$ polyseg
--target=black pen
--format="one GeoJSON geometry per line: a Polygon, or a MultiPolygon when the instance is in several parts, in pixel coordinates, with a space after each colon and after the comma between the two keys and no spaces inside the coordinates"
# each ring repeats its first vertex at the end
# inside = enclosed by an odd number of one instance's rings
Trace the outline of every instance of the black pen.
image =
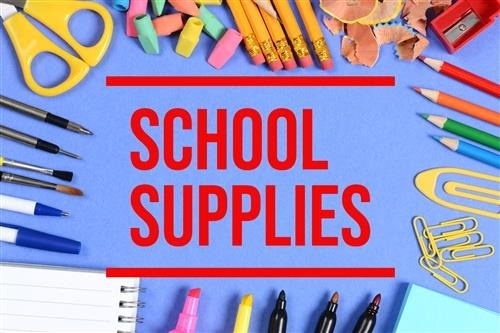
{"type": "Polygon", "coordinates": [[[378,311],[380,305],[381,299],[381,295],[377,294],[373,300],[363,314],[359,318],[353,331],[353,333],[371,333],[374,329],[376,322],[376,315],[378,311]]]}
{"type": "Polygon", "coordinates": [[[326,309],[322,313],[318,321],[315,331],[315,333],[333,333],[336,323],[336,312],[338,304],[339,295],[336,291],[332,297],[328,304],[326,309]]]}
{"type": "Polygon", "coordinates": [[[69,120],[51,113],[35,107],[7,97],[0,95],[0,105],[8,107],[15,111],[19,112],[24,114],[41,120],[45,122],[74,132],[81,133],[89,135],[93,134],[91,131],[80,125],[69,120]]]}
{"type": "Polygon", "coordinates": [[[286,301],[286,296],[284,290],[281,290],[274,309],[271,315],[268,329],[268,333],[285,333],[286,331],[287,322],[286,301]]]}
{"type": "Polygon", "coordinates": [[[23,143],[30,146],[34,147],[36,149],[42,150],[51,153],[56,154],[60,153],[73,158],[80,159],[82,158],[75,154],[66,151],[62,149],[58,146],[52,143],[38,138],[1,125],[0,126],[0,136],[2,136],[17,142],[23,143]]]}

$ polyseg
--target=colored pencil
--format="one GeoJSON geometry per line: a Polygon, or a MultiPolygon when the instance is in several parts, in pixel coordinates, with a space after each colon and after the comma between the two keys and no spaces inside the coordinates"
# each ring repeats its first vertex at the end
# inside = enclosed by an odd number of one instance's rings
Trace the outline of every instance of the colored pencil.
{"type": "Polygon", "coordinates": [[[306,30],[312,45],[313,45],[314,51],[320,63],[321,68],[325,70],[329,69],[333,67],[333,62],[328,46],[321,30],[321,28],[317,20],[310,0],[295,0],[298,10],[306,28],[306,30]]]}
{"type": "Polygon", "coordinates": [[[456,97],[437,90],[432,90],[420,88],[412,88],[428,99],[433,102],[446,107],[453,109],[457,111],[498,126],[500,126],[500,113],[496,112],[492,110],[456,97]]]}
{"type": "Polygon", "coordinates": [[[227,3],[239,31],[243,38],[244,45],[254,64],[259,65],[264,63],[265,59],[249,21],[241,4],[240,0],[227,0],[227,3]]]}
{"type": "Polygon", "coordinates": [[[282,69],[283,65],[274,46],[270,36],[263,19],[256,4],[251,0],[240,0],[247,17],[258,41],[267,63],[272,70],[275,71],[282,69]]]}
{"type": "Polygon", "coordinates": [[[452,138],[443,137],[437,136],[433,136],[434,139],[450,149],[451,150],[463,155],[482,162],[500,169],[500,155],[494,153],[474,145],[468,143],[464,141],[452,138]]]}
{"type": "Polygon", "coordinates": [[[289,45],[285,34],[280,24],[277,19],[273,17],[260,7],[259,8],[260,12],[277,50],[279,56],[286,70],[295,69],[297,66],[290,45],[289,45]]]}
{"type": "Polygon", "coordinates": [[[439,60],[423,56],[420,56],[417,58],[436,71],[442,74],[483,91],[496,97],[500,97],[500,85],[461,68],[441,60],[439,60]]]}
{"type": "Polygon", "coordinates": [[[500,137],[491,134],[486,132],[467,125],[449,118],[439,116],[424,114],[420,114],[420,116],[436,126],[448,132],[453,133],[460,136],[497,150],[500,150],[500,137]]]}
{"type": "Polygon", "coordinates": [[[291,42],[295,53],[298,57],[301,66],[305,68],[313,65],[313,61],[309,50],[295,16],[291,8],[288,0],[273,0],[273,3],[277,11],[282,22],[289,39],[291,42]]]}

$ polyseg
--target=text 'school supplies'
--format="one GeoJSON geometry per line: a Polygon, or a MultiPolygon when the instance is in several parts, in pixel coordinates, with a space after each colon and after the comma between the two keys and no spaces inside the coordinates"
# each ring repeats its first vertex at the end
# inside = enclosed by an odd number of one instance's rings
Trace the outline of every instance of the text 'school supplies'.
{"type": "Polygon", "coordinates": [[[381,295],[378,293],[365,311],[359,318],[354,328],[353,333],[371,333],[374,329],[376,322],[376,315],[378,311],[381,300],[381,295]]]}
{"type": "Polygon", "coordinates": [[[278,20],[269,14],[260,7],[259,9],[270,34],[279,56],[286,70],[291,70],[297,67],[292,50],[288,43],[285,33],[282,28],[278,20]]]}
{"type": "Polygon", "coordinates": [[[452,6],[447,9],[437,17],[431,21],[430,26],[445,47],[450,53],[454,53],[474,38],[493,23],[500,10],[500,0],[484,0],[480,1],[474,0],[458,0],[452,6]]]}
{"type": "Polygon", "coordinates": [[[297,6],[301,17],[304,23],[308,35],[312,45],[315,53],[320,63],[321,68],[325,70],[331,69],[333,66],[333,61],[329,49],[318,22],[315,16],[310,0],[294,0],[297,6]]]}
{"type": "Polygon", "coordinates": [[[478,307],[474,305],[425,288],[414,284],[409,284],[394,329],[394,333],[423,332],[438,332],[443,333],[472,332],[477,333],[496,332],[500,332],[500,315],[492,311],[478,307]]]}
{"type": "Polygon", "coordinates": [[[48,206],[34,201],[11,196],[0,194],[0,210],[6,210],[16,212],[29,215],[56,216],[67,216],[70,214],[59,209],[48,206]]]}
{"type": "Polygon", "coordinates": [[[44,266],[10,263],[0,263],[0,269],[2,276],[0,283],[0,312],[2,316],[0,323],[0,332],[59,332],[70,333],[135,332],[136,322],[141,320],[137,316],[137,307],[144,306],[139,300],[138,294],[141,290],[139,286],[139,279],[131,278],[107,278],[104,271],[89,270],[64,267],[44,266]]]}
{"type": "Polygon", "coordinates": [[[436,90],[432,90],[420,88],[413,88],[423,96],[433,102],[457,111],[462,113],[498,126],[500,126],[500,113],[496,112],[492,110],[481,106],[456,97],[436,90]]]}
{"type": "Polygon", "coordinates": [[[71,181],[73,177],[73,173],[68,171],[56,170],[45,167],[38,166],[31,164],[10,159],[0,155],[0,167],[8,167],[21,169],[36,172],[47,175],[53,176],[53,177],[68,181],[71,181]]]}
{"type": "Polygon", "coordinates": [[[95,2],[87,1],[36,1],[32,0],[18,1],[3,0],[0,4],[0,13],[6,30],[11,40],[18,58],[26,83],[31,90],[40,95],[47,96],[53,96],[58,95],[74,87],[87,75],[89,68],[98,64],[106,52],[112,36],[113,26],[112,17],[104,6],[95,2]],[[33,60],[40,54],[45,52],[52,53],[60,58],[67,64],[69,73],[65,80],[54,86],[50,87],[40,86],[33,76],[31,65],[33,60]],[[100,16],[103,22],[102,34],[97,42],[91,46],[86,46],[79,43],[71,33],[68,24],[69,19],[77,12],[88,10],[100,16]],[[79,57],[73,55],[57,45],[48,38],[39,30],[20,12],[12,5],[3,2],[14,3],[23,8],[24,12],[37,20],[51,30],[69,45],[79,57]]]}
{"type": "Polygon", "coordinates": [[[493,245],[483,244],[483,235],[477,231],[478,224],[477,220],[472,217],[467,217],[448,221],[444,221],[436,225],[429,226],[423,217],[418,216],[413,219],[413,227],[422,255],[419,259],[420,266],[430,273],[435,278],[453,290],[458,293],[465,293],[469,287],[468,281],[463,277],[448,267],[445,263],[449,263],[473,260],[485,258],[493,255],[495,251],[493,245]]]}
{"type": "Polygon", "coordinates": [[[327,307],[320,317],[316,326],[315,333],[333,333],[336,323],[336,312],[338,303],[339,295],[336,291],[330,300],[327,305],[327,307]]]}
{"type": "Polygon", "coordinates": [[[500,137],[491,134],[480,130],[449,118],[432,115],[424,114],[420,114],[420,116],[436,126],[444,130],[449,132],[471,140],[491,148],[498,150],[500,150],[500,137]]]}
{"type": "Polygon", "coordinates": [[[250,321],[252,309],[253,298],[252,294],[245,294],[242,299],[239,305],[236,319],[233,331],[233,333],[248,333],[250,321]]]}
{"type": "Polygon", "coordinates": [[[270,318],[268,328],[268,333],[285,333],[286,331],[287,322],[286,301],[286,295],[284,290],[280,291],[275,307],[272,312],[270,318]]]}
{"type": "Polygon", "coordinates": [[[83,192],[78,189],[73,187],[49,182],[31,178],[19,175],[8,173],[0,171],[0,182],[4,182],[40,188],[54,190],[62,193],[71,195],[82,196],[83,192]]]}
{"type": "Polygon", "coordinates": [[[305,68],[313,65],[313,61],[311,56],[309,50],[293,12],[288,1],[277,0],[273,0],[274,5],[279,14],[281,20],[287,34],[292,44],[292,47],[295,53],[298,57],[300,65],[305,68]]]}
{"type": "Polygon", "coordinates": [[[227,0],[228,8],[229,6],[231,12],[239,31],[242,36],[246,51],[250,56],[252,61],[255,65],[259,65],[265,63],[265,59],[256,37],[253,31],[249,21],[247,17],[241,4],[240,0],[227,0]]]}
{"type": "Polygon", "coordinates": [[[442,144],[451,150],[463,155],[484,163],[495,167],[500,169],[500,155],[497,154],[468,143],[464,141],[452,138],[443,137],[437,136],[433,136],[434,139],[442,144]]]}
{"type": "Polygon", "coordinates": [[[170,333],[194,333],[196,330],[197,316],[197,312],[201,290],[200,288],[194,288],[189,291],[184,304],[182,312],[179,315],[177,323],[176,328],[168,332],[170,333]]]}
{"type": "Polygon", "coordinates": [[[267,63],[274,72],[283,68],[283,66],[271,39],[264,22],[258,8],[252,0],[240,0],[246,15],[254,32],[261,49],[263,53],[267,63]]]}
{"type": "Polygon", "coordinates": [[[89,135],[93,134],[91,131],[80,125],[69,120],[35,107],[10,98],[0,95],[0,105],[11,108],[13,110],[40,120],[53,125],[75,132],[89,135]]]}
{"type": "MultiPolygon", "coordinates": [[[[8,224],[0,222],[0,242],[10,243],[18,246],[41,250],[63,253],[74,254],[80,254],[81,244],[80,242],[62,237],[49,234],[17,225],[8,224]]],[[[3,271],[2,274],[2,278],[0,282],[3,282],[3,271]]]]}
{"type": "Polygon", "coordinates": [[[25,144],[37,149],[54,154],[58,154],[59,153],[77,159],[81,159],[81,157],[77,155],[64,150],[55,144],[38,138],[1,125],[0,126],[0,136],[10,139],[17,142],[25,144]]]}
{"type": "Polygon", "coordinates": [[[447,76],[483,91],[492,95],[496,97],[500,97],[500,85],[479,76],[463,69],[441,60],[434,59],[423,56],[420,56],[417,58],[436,71],[447,76]]]}
{"type": "Polygon", "coordinates": [[[485,216],[492,218],[499,219],[500,217],[499,209],[500,205],[500,176],[486,174],[458,168],[435,168],[420,172],[415,178],[415,185],[420,192],[429,199],[436,203],[448,208],[485,216]],[[455,175],[459,180],[465,176],[474,181],[481,182],[482,186],[450,180],[446,181],[443,185],[443,192],[448,195],[442,198],[437,195],[440,191],[438,183],[440,176],[449,178],[451,175],[455,175]],[[494,206],[490,209],[469,206],[445,200],[454,197],[460,199],[464,198],[474,204],[475,200],[479,204],[489,204],[494,206]]]}

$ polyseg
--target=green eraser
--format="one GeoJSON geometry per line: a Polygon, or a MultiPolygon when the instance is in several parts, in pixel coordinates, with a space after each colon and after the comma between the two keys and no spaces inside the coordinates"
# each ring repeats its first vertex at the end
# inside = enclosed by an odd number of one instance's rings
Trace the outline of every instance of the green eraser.
{"type": "Polygon", "coordinates": [[[161,16],[161,15],[163,11],[166,0],[152,0],[151,2],[154,14],[157,16],[161,16]]]}
{"type": "Polygon", "coordinates": [[[202,5],[199,9],[200,13],[199,18],[203,21],[204,25],[203,30],[206,33],[215,40],[219,40],[225,33],[226,29],[219,19],[210,11],[208,10],[206,6],[202,5]]]}
{"type": "Polygon", "coordinates": [[[136,29],[138,33],[138,38],[142,47],[147,54],[159,54],[160,50],[159,49],[158,37],[155,30],[150,17],[147,13],[142,15],[139,15],[134,18],[134,22],[136,29]]]}

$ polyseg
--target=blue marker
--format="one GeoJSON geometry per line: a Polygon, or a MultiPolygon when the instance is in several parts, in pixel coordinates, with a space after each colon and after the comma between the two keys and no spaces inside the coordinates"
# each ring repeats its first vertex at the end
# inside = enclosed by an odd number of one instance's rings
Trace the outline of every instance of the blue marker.
{"type": "Polygon", "coordinates": [[[0,209],[5,210],[31,215],[58,216],[67,216],[70,214],[59,209],[48,206],[34,201],[6,195],[0,194],[0,209]]]}
{"type": "Polygon", "coordinates": [[[500,169],[500,155],[489,151],[479,147],[457,139],[450,138],[437,136],[432,136],[435,140],[441,143],[453,151],[495,167],[500,169]]]}
{"type": "Polygon", "coordinates": [[[0,241],[13,244],[20,246],[43,250],[63,253],[78,254],[81,248],[81,243],[77,241],[49,234],[24,227],[0,222],[0,241]]]}

